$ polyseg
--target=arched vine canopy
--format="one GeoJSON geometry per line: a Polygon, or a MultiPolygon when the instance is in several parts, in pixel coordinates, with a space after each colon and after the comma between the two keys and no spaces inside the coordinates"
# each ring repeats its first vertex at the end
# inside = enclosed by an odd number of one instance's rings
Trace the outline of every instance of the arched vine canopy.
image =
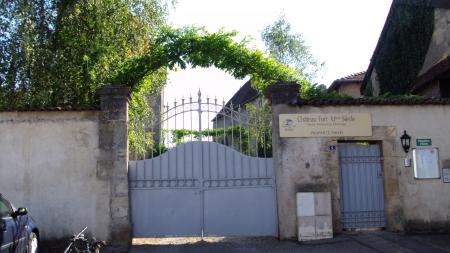
{"type": "MultiPolygon", "coordinates": [[[[267,86],[277,82],[295,82],[300,84],[305,94],[313,94],[309,91],[319,90],[312,85],[298,72],[278,62],[269,56],[265,56],[262,52],[252,49],[248,46],[248,41],[244,40],[237,42],[233,40],[236,33],[221,31],[212,34],[201,28],[190,27],[181,29],[164,29],[156,39],[153,47],[150,47],[146,53],[128,60],[121,65],[108,81],[109,85],[124,85],[132,87],[135,95],[130,105],[130,121],[142,122],[151,119],[144,98],[152,88],[152,73],[164,69],[173,69],[178,67],[185,70],[188,66],[197,67],[209,67],[214,66],[226,72],[239,79],[250,76],[255,87],[263,91],[267,86]]],[[[146,148],[153,145],[151,133],[144,132],[143,125],[135,125],[129,135],[131,151],[138,154],[145,154],[146,148]]]]}
{"type": "Polygon", "coordinates": [[[196,67],[209,67],[214,66],[230,74],[236,78],[241,79],[247,76],[251,77],[253,85],[260,90],[264,90],[267,86],[276,82],[286,81],[287,82],[296,82],[300,84],[306,84],[307,82],[301,75],[301,73],[283,65],[270,57],[265,56],[262,52],[249,48],[246,39],[236,43],[232,38],[237,34],[234,32],[228,32],[220,31],[216,33],[209,33],[202,28],[188,27],[190,28],[176,29],[166,28],[156,40],[155,46],[149,49],[148,52],[140,56],[132,58],[125,62],[116,72],[108,82],[113,85],[125,85],[130,86],[136,89],[145,77],[164,66],[170,69],[177,67],[184,69],[189,66],[196,67]]]}

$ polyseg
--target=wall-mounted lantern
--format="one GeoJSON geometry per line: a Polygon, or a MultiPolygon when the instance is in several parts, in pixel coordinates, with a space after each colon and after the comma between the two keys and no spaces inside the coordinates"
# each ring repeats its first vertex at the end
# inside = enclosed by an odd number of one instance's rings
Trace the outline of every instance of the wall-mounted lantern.
{"type": "Polygon", "coordinates": [[[405,130],[403,135],[400,138],[403,149],[406,152],[404,153],[408,153],[410,148],[410,144],[411,138],[406,132],[406,130],[405,130]]]}

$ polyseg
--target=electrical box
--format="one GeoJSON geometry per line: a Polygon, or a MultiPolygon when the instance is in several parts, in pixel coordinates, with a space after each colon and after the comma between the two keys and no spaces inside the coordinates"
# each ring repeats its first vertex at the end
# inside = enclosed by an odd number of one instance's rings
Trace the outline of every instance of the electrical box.
{"type": "Polygon", "coordinates": [[[332,216],[331,201],[331,192],[299,192],[296,197],[297,199],[297,214],[298,236],[298,241],[304,241],[324,239],[332,238],[333,236],[332,216]]]}

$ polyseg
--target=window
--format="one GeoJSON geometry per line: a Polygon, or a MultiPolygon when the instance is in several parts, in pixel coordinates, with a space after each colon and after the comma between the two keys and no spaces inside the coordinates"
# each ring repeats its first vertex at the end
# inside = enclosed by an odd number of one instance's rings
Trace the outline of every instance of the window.
{"type": "Polygon", "coordinates": [[[9,204],[3,199],[0,199],[0,218],[9,217],[13,211],[9,204]]]}

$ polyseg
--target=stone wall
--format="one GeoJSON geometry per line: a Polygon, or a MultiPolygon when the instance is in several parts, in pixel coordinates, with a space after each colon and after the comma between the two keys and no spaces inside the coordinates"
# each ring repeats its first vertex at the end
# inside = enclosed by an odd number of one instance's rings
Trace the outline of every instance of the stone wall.
{"type": "MultiPolygon", "coordinates": [[[[405,129],[412,138],[412,148],[415,148],[415,138],[432,138],[432,146],[439,148],[440,168],[450,166],[450,114],[450,105],[341,105],[319,106],[305,105],[301,106],[282,104],[276,101],[273,105],[273,136],[274,166],[276,173],[280,239],[293,238],[297,237],[296,218],[296,206],[295,197],[297,192],[332,192],[333,225],[335,234],[341,231],[340,207],[339,168],[338,151],[329,151],[328,147],[342,141],[373,141],[379,143],[381,147],[385,205],[385,212],[387,219],[387,229],[391,231],[450,230],[450,183],[443,183],[443,178],[422,180],[414,179],[413,167],[403,167],[403,160],[405,155],[400,142],[400,136],[405,129]],[[369,113],[372,118],[372,124],[373,136],[367,137],[279,138],[278,114],[304,114],[313,113],[317,114],[340,113],[369,113]]],[[[412,158],[412,151],[407,157],[412,158]]],[[[285,96],[284,101],[291,100],[285,96]]]]}
{"type": "Polygon", "coordinates": [[[435,19],[435,23],[434,30],[430,44],[421,70],[418,75],[419,76],[423,74],[429,70],[435,65],[446,58],[450,55],[450,9],[444,9],[436,8],[434,12],[435,19]]]}
{"type": "Polygon", "coordinates": [[[102,110],[92,111],[45,111],[23,112],[0,112],[0,192],[17,206],[26,206],[40,229],[41,240],[50,240],[70,236],[87,226],[90,232],[99,239],[117,242],[121,246],[130,242],[130,230],[127,171],[128,158],[127,133],[127,108],[128,90],[121,88],[101,90],[102,110]]]}

